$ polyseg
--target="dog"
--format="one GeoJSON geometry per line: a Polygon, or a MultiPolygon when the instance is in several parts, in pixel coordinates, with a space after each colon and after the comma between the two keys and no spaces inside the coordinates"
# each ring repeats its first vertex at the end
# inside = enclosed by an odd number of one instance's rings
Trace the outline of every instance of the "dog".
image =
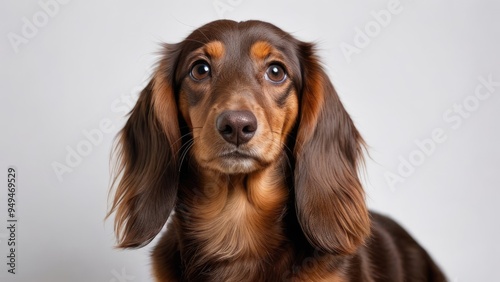
{"type": "Polygon", "coordinates": [[[164,45],[159,62],[150,82],[141,93],[124,127],[119,134],[115,151],[117,164],[113,182],[114,196],[109,215],[115,214],[115,229],[119,248],[139,248],[148,244],[168,225],[152,252],[152,275],[158,281],[446,281],[445,276],[428,254],[403,228],[387,217],[368,211],[358,173],[365,149],[365,143],[342,104],[319,60],[314,44],[301,41],[272,24],[260,21],[243,21],[217,20],[196,29],[181,43],[164,45]]]}

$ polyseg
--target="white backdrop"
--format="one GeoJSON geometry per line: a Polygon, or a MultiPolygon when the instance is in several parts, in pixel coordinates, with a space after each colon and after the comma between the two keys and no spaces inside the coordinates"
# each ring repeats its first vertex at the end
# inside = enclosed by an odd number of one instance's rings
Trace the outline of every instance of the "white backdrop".
{"type": "Polygon", "coordinates": [[[114,240],[111,221],[103,221],[106,212],[109,175],[108,161],[112,140],[124,122],[124,114],[129,111],[153,64],[160,42],[178,42],[200,25],[219,18],[239,20],[256,19],[270,21],[303,40],[317,42],[327,69],[343,101],[370,147],[371,158],[367,160],[365,184],[370,207],[390,215],[404,225],[429,251],[446,272],[451,281],[500,281],[500,188],[500,55],[500,5],[498,1],[436,1],[388,0],[364,1],[341,0],[331,1],[277,1],[224,0],[186,1],[98,1],[41,0],[37,1],[2,1],[0,5],[0,72],[0,258],[0,281],[150,281],[148,247],[137,251],[121,251],[113,249],[114,240]],[[15,222],[9,222],[8,199],[9,166],[16,169],[15,222]],[[15,274],[8,273],[11,253],[8,244],[15,240],[15,274]]]}

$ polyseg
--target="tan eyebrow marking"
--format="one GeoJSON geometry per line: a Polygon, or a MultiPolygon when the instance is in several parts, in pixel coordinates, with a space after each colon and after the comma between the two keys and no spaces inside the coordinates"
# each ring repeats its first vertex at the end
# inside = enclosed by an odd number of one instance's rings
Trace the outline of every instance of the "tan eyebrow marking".
{"type": "Polygon", "coordinates": [[[274,49],[272,45],[267,42],[263,41],[257,41],[251,46],[250,53],[252,57],[259,59],[265,59],[273,50],[274,49]]]}
{"type": "Polygon", "coordinates": [[[203,48],[207,55],[212,58],[219,59],[224,55],[225,49],[223,44],[219,41],[214,41],[207,43],[203,48]]]}

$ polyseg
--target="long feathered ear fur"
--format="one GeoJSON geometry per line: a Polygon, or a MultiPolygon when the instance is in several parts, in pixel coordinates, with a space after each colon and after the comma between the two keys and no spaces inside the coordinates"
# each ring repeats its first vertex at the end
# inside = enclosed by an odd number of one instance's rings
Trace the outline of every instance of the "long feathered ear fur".
{"type": "Polygon", "coordinates": [[[302,229],[312,246],[322,251],[335,254],[352,254],[358,246],[364,242],[370,231],[370,221],[365,202],[364,193],[358,177],[358,163],[362,160],[362,156],[364,143],[362,139],[336,93],[327,75],[323,70],[314,52],[314,45],[306,43],[301,43],[300,48],[303,82],[300,105],[300,116],[294,152],[296,165],[294,174],[297,216],[302,229]]]}
{"type": "Polygon", "coordinates": [[[117,167],[113,182],[116,189],[109,215],[115,212],[115,231],[118,241],[118,248],[142,247],[147,244],[159,233],[166,222],[175,204],[177,195],[179,174],[178,159],[178,152],[182,145],[179,125],[177,105],[173,86],[175,67],[180,48],[175,45],[165,45],[164,53],[155,73],[152,79],[142,92],[125,125],[119,134],[115,150],[117,167]]]}

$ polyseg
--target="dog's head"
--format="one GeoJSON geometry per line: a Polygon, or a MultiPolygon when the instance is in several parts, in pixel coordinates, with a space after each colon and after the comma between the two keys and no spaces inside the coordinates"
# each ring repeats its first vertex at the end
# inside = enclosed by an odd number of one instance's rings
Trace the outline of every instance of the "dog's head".
{"type": "Polygon", "coordinates": [[[271,25],[259,22],[247,22],[239,24],[228,21],[222,21],[209,24],[195,31],[184,41],[176,47],[181,49],[175,68],[173,84],[178,87],[177,100],[179,112],[192,133],[192,156],[202,168],[212,169],[224,174],[248,173],[265,167],[276,160],[283,151],[283,146],[298,114],[298,88],[301,82],[301,69],[296,47],[289,35],[271,25]]]}
{"type": "Polygon", "coordinates": [[[284,158],[290,158],[294,182],[294,193],[298,221],[310,243],[321,250],[334,253],[351,253],[364,239],[369,231],[369,222],[362,189],[357,174],[357,164],[361,158],[363,141],[320,65],[312,44],[300,41],[273,25],[258,21],[238,22],[223,20],[209,23],[196,30],[180,43],[165,45],[161,60],[151,81],[141,94],[119,138],[118,155],[120,177],[116,179],[118,185],[112,211],[116,211],[116,226],[120,247],[137,247],[148,243],[162,228],[176,203],[179,176],[186,153],[199,170],[208,170],[220,174],[247,174],[264,169],[284,158]]]}

